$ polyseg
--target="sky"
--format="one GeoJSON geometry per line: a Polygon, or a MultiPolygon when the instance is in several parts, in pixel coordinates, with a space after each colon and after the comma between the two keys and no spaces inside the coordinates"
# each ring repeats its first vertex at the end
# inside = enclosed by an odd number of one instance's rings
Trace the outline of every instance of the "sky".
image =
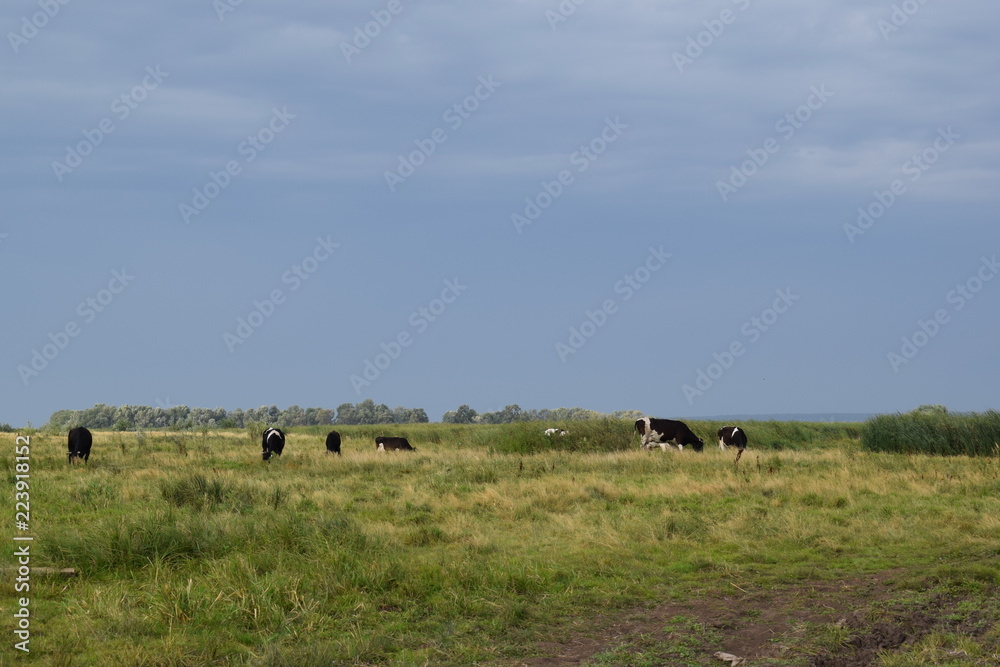
{"type": "Polygon", "coordinates": [[[635,410],[670,419],[722,414],[896,412],[931,403],[963,411],[997,409],[1000,317],[1000,128],[998,12],[994,1],[715,0],[711,2],[534,0],[486,4],[412,0],[320,1],[192,0],[158,3],[16,0],[2,9],[0,71],[0,277],[5,315],[0,373],[0,423],[42,425],[54,411],[108,404],[243,408],[265,405],[333,407],[365,400],[426,410],[433,421],[464,403],[476,409],[582,407],[598,411],[635,410]]]}

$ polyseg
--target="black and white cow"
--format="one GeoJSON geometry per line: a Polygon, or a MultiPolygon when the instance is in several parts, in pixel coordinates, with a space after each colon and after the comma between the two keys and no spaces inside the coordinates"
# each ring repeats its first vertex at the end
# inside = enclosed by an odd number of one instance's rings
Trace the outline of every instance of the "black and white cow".
{"type": "Polygon", "coordinates": [[[702,440],[696,436],[686,424],[680,421],[647,417],[635,421],[635,427],[641,438],[641,448],[650,450],[658,444],[664,452],[668,444],[682,451],[685,445],[691,445],[695,451],[701,452],[704,444],[702,440]]]}
{"type": "Polygon", "coordinates": [[[327,435],[326,442],[326,450],[328,454],[331,453],[341,454],[341,435],[336,431],[332,431],[327,435]]]}
{"type": "Polygon", "coordinates": [[[727,447],[736,447],[738,451],[734,464],[739,460],[747,445],[747,438],[744,430],[736,426],[726,426],[719,429],[717,434],[718,436],[720,449],[725,451],[727,447]]]}
{"type": "Polygon", "coordinates": [[[68,462],[72,464],[79,460],[88,461],[92,445],[93,440],[91,432],[87,428],[81,427],[75,427],[70,430],[68,436],[68,462]]]}
{"type": "Polygon", "coordinates": [[[376,447],[378,451],[408,450],[415,451],[415,450],[409,443],[405,437],[389,437],[379,436],[375,438],[376,447]]]}
{"type": "Polygon", "coordinates": [[[280,429],[274,428],[267,428],[262,435],[262,460],[269,461],[272,455],[281,456],[285,443],[285,435],[280,429]]]}
{"type": "Polygon", "coordinates": [[[565,436],[569,435],[569,432],[559,428],[549,428],[544,431],[544,434],[549,437],[557,436],[565,436]]]}

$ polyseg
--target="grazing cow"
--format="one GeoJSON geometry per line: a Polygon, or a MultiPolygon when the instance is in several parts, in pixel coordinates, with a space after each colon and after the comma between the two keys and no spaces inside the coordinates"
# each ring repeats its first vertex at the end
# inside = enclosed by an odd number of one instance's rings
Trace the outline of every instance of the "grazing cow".
{"type": "Polygon", "coordinates": [[[737,448],[738,452],[734,463],[738,462],[747,445],[747,439],[745,431],[736,426],[726,426],[719,429],[717,434],[718,436],[720,449],[724,451],[728,447],[732,446],[737,448]]]}
{"type": "Polygon", "coordinates": [[[86,462],[89,458],[93,440],[91,432],[87,428],[81,427],[75,427],[70,430],[68,436],[68,462],[72,464],[81,459],[86,462]]]}
{"type": "Polygon", "coordinates": [[[544,431],[544,434],[549,437],[556,436],[554,435],[564,436],[569,435],[569,432],[562,429],[556,428],[549,428],[544,431]]]}
{"type": "Polygon", "coordinates": [[[272,455],[281,456],[285,443],[285,435],[280,429],[274,428],[267,428],[262,435],[262,460],[269,461],[272,455]]]}
{"type": "Polygon", "coordinates": [[[684,445],[691,445],[695,451],[701,452],[704,444],[702,440],[696,436],[686,424],[680,421],[647,417],[635,421],[635,427],[641,438],[641,448],[650,450],[658,444],[665,452],[668,445],[674,446],[679,450],[683,450],[684,445]]]}
{"type": "Polygon", "coordinates": [[[331,453],[341,454],[341,437],[339,433],[335,431],[331,431],[327,436],[326,441],[326,450],[328,454],[331,453]]]}
{"type": "Polygon", "coordinates": [[[376,447],[378,451],[406,450],[415,451],[415,450],[404,437],[389,437],[379,436],[375,438],[376,447]]]}

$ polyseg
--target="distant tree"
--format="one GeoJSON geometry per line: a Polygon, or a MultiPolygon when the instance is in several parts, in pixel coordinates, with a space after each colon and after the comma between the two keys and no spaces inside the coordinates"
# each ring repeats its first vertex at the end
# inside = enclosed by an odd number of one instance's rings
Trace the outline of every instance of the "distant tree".
{"type": "Polygon", "coordinates": [[[564,408],[560,407],[551,411],[550,416],[552,420],[562,421],[567,420],[584,420],[600,418],[602,415],[595,411],[578,407],[568,408],[564,408]]]}
{"type": "Polygon", "coordinates": [[[923,404],[911,411],[911,413],[918,414],[948,414],[948,410],[945,405],[935,404],[923,404]]]}
{"type": "Polygon", "coordinates": [[[395,423],[393,412],[386,404],[379,404],[372,407],[370,414],[369,421],[364,422],[370,424],[388,424],[395,423]]]}
{"type": "Polygon", "coordinates": [[[213,413],[210,409],[202,408],[194,408],[189,412],[188,419],[193,426],[205,426],[214,425],[215,422],[213,413]]]}
{"type": "Polygon", "coordinates": [[[51,428],[60,431],[68,430],[71,426],[76,424],[79,417],[78,411],[68,410],[60,410],[55,412],[51,415],[48,423],[51,428]]]}
{"type": "Polygon", "coordinates": [[[644,413],[634,410],[628,410],[618,411],[608,414],[578,407],[567,408],[523,410],[516,404],[506,406],[501,410],[493,412],[478,413],[467,405],[460,406],[457,410],[445,412],[441,419],[443,423],[483,423],[490,424],[509,423],[525,421],[566,421],[599,419],[604,418],[627,419],[637,419],[642,417],[644,413]]]}
{"type": "Polygon", "coordinates": [[[311,407],[307,407],[304,411],[304,418],[303,416],[304,424],[302,425],[317,425],[316,416],[317,408],[311,407]]]}
{"type": "Polygon", "coordinates": [[[335,423],[342,425],[355,425],[360,423],[359,418],[358,411],[355,405],[351,403],[344,403],[337,407],[335,423]]]}
{"type": "Polygon", "coordinates": [[[179,406],[173,406],[168,409],[168,413],[167,426],[179,428],[187,420],[190,410],[187,405],[181,405],[179,406]]]}
{"type": "Polygon", "coordinates": [[[517,404],[505,406],[501,413],[501,423],[513,423],[527,420],[527,416],[517,404]]]}
{"type": "Polygon", "coordinates": [[[116,421],[115,416],[115,408],[105,404],[96,404],[91,408],[87,409],[82,412],[79,424],[88,428],[99,429],[107,429],[112,427],[116,421]]]}
{"type": "Polygon", "coordinates": [[[305,425],[305,411],[295,404],[282,411],[277,423],[287,427],[290,426],[300,426],[305,425]]]}
{"type": "Polygon", "coordinates": [[[331,425],[334,423],[336,414],[335,411],[323,408],[317,408],[315,414],[313,423],[317,425],[331,425]]]}
{"type": "Polygon", "coordinates": [[[466,404],[458,406],[457,410],[444,413],[442,420],[445,423],[467,424],[472,423],[478,415],[477,411],[466,404]]]}
{"type": "Polygon", "coordinates": [[[516,404],[506,406],[499,411],[483,413],[474,418],[474,423],[500,424],[527,421],[528,415],[516,404]]]}

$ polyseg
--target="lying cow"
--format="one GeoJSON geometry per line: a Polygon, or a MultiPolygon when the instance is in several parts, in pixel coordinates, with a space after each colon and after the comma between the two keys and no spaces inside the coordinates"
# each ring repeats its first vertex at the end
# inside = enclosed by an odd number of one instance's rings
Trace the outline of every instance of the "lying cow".
{"type": "Polygon", "coordinates": [[[270,460],[273,455],[281,456],[285,443],[285,435],[280,429],[274,428],[267,428],[262,435],[262,459],[266,461],[270,460]]]}
{"type": "Polygon", "coordinates": [[[378,451],[384,451],[403,450],[416,451],[409,443],[405,437],[389,437],[379,436],[375,438],[376,447],[378,451]]]}
{"type": "Polygon", "coordinates": [[[736,447],[738,451],[734,464],[739,460],[747,445],[747,439],[745,431],[736,426],[726,426],[719,429],[717,433],[721,450],[725,451],[727,447],[736,447]]]}
{"type": "Polygon", "coordinates": [[[326,450],[328,454],[331,453],[341,454],[341,437],[339,433],[335,431],[331,431],[327,436],[326,441],[326,450]]]}
{"type": "Polygon", "coordinates": [[[68,462],[72,464],[82,459],[85,463],[89,460],[89,456],[92,446],[93,439],[90,431],[84,427],[75,427],[69,431],[68,438],[68,462]]]}
{"type": "Polygon", "coordinates": [[[641,438],[641,448],[646,449],[651,449],[658,445],[666,452],[668,444],[682,451],[685,445],[691,445],[695,451],[701,452],[704,444],[702,440],[696,436],[686,424],[680,421],[647,417],[635,421],[635,427],[641,438]]]}
{"type": "Polygon", "coordinates": [[[549,437],[557,436],[564,436],[569,435],[569,432],[562,429],[556,428],[549,428],[544,431],[544,434],[549,437]]]}

